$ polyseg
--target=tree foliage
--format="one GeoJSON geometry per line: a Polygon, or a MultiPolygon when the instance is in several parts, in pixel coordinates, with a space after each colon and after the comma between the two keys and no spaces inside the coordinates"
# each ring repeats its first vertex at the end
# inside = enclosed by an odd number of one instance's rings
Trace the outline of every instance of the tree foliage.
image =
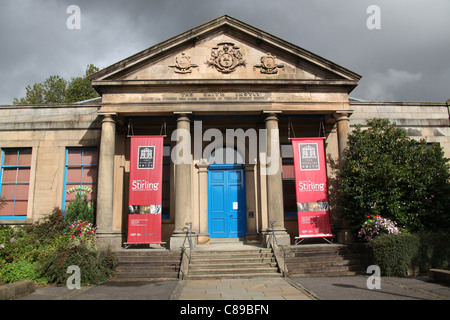
{"type": "Polygon", "coordinates": [[[404,130],[397,128],[387,120],[381,119],[373,119],[368,122],[369,128],[364,131],[360,125],[348,136],[348,147],[345,151],[344,163],[339,173],[341,197],[340,202],[341,212],[353,228],[359,228],[368,216],[380,215],[384,217],[397,222],[398,226],[411,231],[445,229],[450,228],[450,176],[448,160],[444,156],[443,150],[438,143],[429,144],[424,140],[417,141],[409,138],[404,130]]]}
{"type": "Polygon", "coordinates": [[[88,77],[99,70],[98,68],[91,64],[87,66],[84,77],[73,77],[69,82],[57,75],[53,75],[49,77],[44,81],[40,83],[36,83],[32,86],[28,85],[26,88],[26,96],[19,99],[15,97],[13,100],[14,105],[25,104],[51,104],[72,103],[89,99],[95,98],[99,96],[92,86],[88,77]]]}
{"type": "Polygon", "coordinates": [[[90,204],[85,194],[77,193],[74,200],[70,202],[65,212],[65,219],[67,226],[78,220],[87,221],[95,225],[95,208],[94,204],[90,204]]]}

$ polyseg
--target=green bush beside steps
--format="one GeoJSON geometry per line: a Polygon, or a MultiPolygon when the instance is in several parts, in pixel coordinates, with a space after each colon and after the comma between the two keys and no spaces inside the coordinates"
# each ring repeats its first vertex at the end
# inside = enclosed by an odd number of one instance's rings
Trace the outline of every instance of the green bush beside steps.
{"type": "Polygon", "coordinates": [[[366,244],[369,254],[369,263],[380,266],[382,276],[397,276],[412,275],[417,272],[424,273],[431,269],[443,269],[450,270],[450,238],[448,233],[442,232],[432,232],[431,231],[413,234],[386,234],[378,236],[373,240],[366,244]]]}

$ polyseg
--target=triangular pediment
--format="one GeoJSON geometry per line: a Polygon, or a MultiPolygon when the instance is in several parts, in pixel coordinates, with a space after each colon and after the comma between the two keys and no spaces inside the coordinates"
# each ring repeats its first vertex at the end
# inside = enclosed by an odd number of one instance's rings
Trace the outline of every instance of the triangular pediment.
{"type": "Polygon", "coordinates": [[[138,80],[209,80],[225,79],[292,80],[318,81],[322,80],[354,82],[355,87],[361,76],[321,57],[269,34],[229,16],[223,16],[216,19],[136,54],[98,72],[91,76],[94,86],[110,81],[138,80]]]}

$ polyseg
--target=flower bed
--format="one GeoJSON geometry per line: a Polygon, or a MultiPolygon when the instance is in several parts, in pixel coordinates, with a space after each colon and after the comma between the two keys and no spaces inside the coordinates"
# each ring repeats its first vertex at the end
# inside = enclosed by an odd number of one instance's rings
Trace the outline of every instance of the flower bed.
{"type": "Polygon", "coordinates": [[[78,220],[69,225],[70,235],[71,240],[74,245],[78,245],[83,244],[92,249],[96,249],[96,241],[97,238],[96,234],[98,227],[87,221],[78,220]]]}
{"type": "Polygon", "coordinates": [[[363,239],[369,242],[373,240],[377,236],[383,234],[397,234],[401,233],[398,228],[395,222],[377,215],[378,216],[367,216],[367,219],[362,226],[358,234],[358,237],[363,239]]]}

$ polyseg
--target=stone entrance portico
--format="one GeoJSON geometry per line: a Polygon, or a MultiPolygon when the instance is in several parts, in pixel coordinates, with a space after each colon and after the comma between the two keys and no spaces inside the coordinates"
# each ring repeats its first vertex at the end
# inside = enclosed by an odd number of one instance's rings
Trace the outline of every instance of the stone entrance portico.
{"type": "Polygon", "coordinates": [[[99,112],[102,122],[99,168],[97,212],[101,239],[107,244],[118,248],[126,235],[127,175],[129,171],[128,144],[124,130],[129,123],[142,134],[155,134],[164,122],[167,126],[167,134],[164,143],[173,150],[190,150],[192,154],[182,154],[190,161],[171,165],[170,206],[169,218],[163,222],[163,233],[171,249],[179,249],[185,240],[186,224],[191,222],[195,243],[209,243],[208,210],[208,160],[203,154],[211,139],[205,141],[203,136],[209,128],[226,136],[227,129],[259,132],[262,128],[268,133],[261,149],[261,137],[258,138],[257,160],[263,156],[272,162],[267,164],[249,158],[250,137],[244,142],[247,223],[246,240],[265,242],[272,221],[279,243],[290,244],[295,230],[295,218],[286,220],[284,203],[281,146],[291,143],[286,132],[292,128],[302,136],[317,136],[324,133],[328,155],[337,161],[345,146],[349,127],[348,116],[352,113],[347,95],[357,84],[360,76],[346,69],[233,18],[223,16],[137,54],[100,71],[91,77],[93,85],[102,96],[102,103],[99,112]],[[203,129],[194,132],[194,124],[200,121],[203,129]]]}

